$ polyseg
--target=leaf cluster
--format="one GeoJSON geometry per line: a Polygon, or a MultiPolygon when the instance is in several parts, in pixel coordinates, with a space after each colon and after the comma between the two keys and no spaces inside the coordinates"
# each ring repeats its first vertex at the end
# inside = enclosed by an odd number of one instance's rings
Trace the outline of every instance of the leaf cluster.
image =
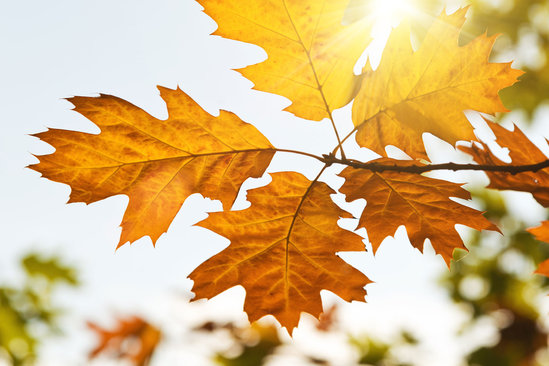
{"type": "MultiPolygon", "coordinates": [[[[488,62],[495,36],[482,35],[461,46],[458,41],[468,8],[436,17],[417,50],[412,49],[409,29],[404,24],[393,30],[376,70],[368,61],[358,76],[353,68],[369,41],[368,25],[362,20],[342,25],[348,1],[289,0],[240,2],[217,0],[200,2],[205,12],[218,23],[217,35],[255,44],[266,50],[268,60],[239,70],[260,90],[286,96],[292,103],[286,110],[301,118],[317,121],[327,118],[333,127],[334,146],[327,146],[323,156],[275,147],[255,126],[224,110],[216,117],[210,115],[180,89],[158,88],[169,112],[166,120],[156,119],[135,105],[111,95],[70,98],[76,111],[100,127],[99,135],[55,129],[34,135],[55,147],[55,153],[39,157],[41,162],[30,167],[49,179],[72,186],[70,202],[94,202],[120,193],[129,196],[129,204],[122,220],[122,233],[118,246],[149,236],[154,243],[165,232],[187,197],[195,192],[222,202],[224,210],[197,224],[230,239],[231,245],[199,266],[190,274],[196,298],[210,298],[236,285],[246,288],[245,310],[252,321],[271,314],[291,332],[303,311],[318,317],[322,311],[320,291],[326,288],[348,301],[363,301],[369,278],[337,256],[337,252],[366,250],[361,236],[338,225],[338,219],[354,217],[331,200],[337,190],[326,183],[330,165],[339,165],[344,183],[338,190],[348,201],[367,200],[356,228],[366,228],[374,253],[385,237],[392,235],[403,224],[414,247],[422,250],[426,238],[449,265],[455,248],[466,249],[454,226],[461,223],[478,230],[499,230],[479,212],[451,198],[469,199],[471,194],[458,184],[421,175],[423,171],[439,169],[479,169],[487,171],[491,188],[531,192],[541,205],[549,206],[549,159],[516,127],[512,132],[488,121],[498,143],[511,150],[511,165],[499,160],[483,141],[479,143],[463,110],[474,110],[489,115],[507,111],[497,93],[516,82],[522,72],[505,63],[488,62]],[[250,207],[243,210],[230,210],[245,180],[263,176],[276,153],[296,153],[323,162],[313,179],[293,171],[272,172],[269,185],[247,191],[250,207]],[[453,145],[463,140],[475,143],[459,146],[479,163],[477,167],[431,164],[422,139],[427,132],[453,145]],[[352,102],[353,131],[343,136],[332,112],[352,102]],[[367,163],[344,153],[353,139],[358,145],[382,156],[367,163]],[[400,161],[387,155],[386,146],[396,146],[412,159],[400,161]]],[[[549,231],[547,222],[533,232],[543,240],[549,231]]]]}

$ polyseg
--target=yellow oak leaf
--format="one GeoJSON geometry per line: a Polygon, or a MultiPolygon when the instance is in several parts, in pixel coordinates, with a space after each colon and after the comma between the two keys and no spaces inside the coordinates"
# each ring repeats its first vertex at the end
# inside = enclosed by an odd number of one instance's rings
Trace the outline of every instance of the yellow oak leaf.
{"type": "Polygon", "coordinates": [[[189,276],[195,282],[193,289],[197,298],[210,298],[234,286],[241,285],[247,290],[244,308],[252,322],[270,313],[291,332],[297,325],[302,311],[318,317],[322,311],[320,291],[324,289],[331,291],[347,301],[356,300],[363,301],[365,294],[364,286],[370,282],[366,276],[349,265],[335,254],[340,251],[364,251],[361,237],[337,226],[338,217],[350,217],[349,213],[342,210],[331,201],[330,194],[336,193],[324,183],[316,181],[312,182],[299,173],[293,172],[272,173],[272,182],[267,186],[249,191],[247,196],[252,206],[246,210],[213,213],[204,221],[197,224],[231,240],[231,245],[196,268],[189,276]]]}
{"type": "Polygon", "coordinates": [[[353,103],[353,119],[358,144],[386,157],[385,148],[389,144],[398,147],[412,157],[427,159],[421,135],[428,132],[452,144],[460,140],[475,140],[473,129],[462,111],[470,109],[490,114],[506,111],[498,96],[499,90],[514,84],[522,72],[511,68],[509,63],[491,63],[487,60],[496,37],[479,36],[465,46],[458,46],[459,32],[465,20],[466,7],[450,15],[442,14],[436,19],[418,50],[413,52],[410,42],[410,33],[406,25],[401,25],[393,31],[384,50],[379,67],[374,71],[367,65],[360,90],[353,103]]]}
{"type": "MultiPolygon", "coordinates": [[[[386,237],[392,235],[400,225],[405,225],[411,244],[422,251],[425,239],[429,239],[435,251],[440,254],[448,265],[456,248],[466,249],[461,238],[455,229],[455,224],[463,224],[478,230],[491,230],[498,231],[498,228],[484,217],[481,212],[453,201],[450,197],[470,199],[470,193],[458,184],[411,173],[389,171],[377,172],[349,167],[338,174],[346,180],[340,190],[349,202],[359,199],[365,199],[367,204],[360,218],[358,227],[365,227],[375,252],[386,237]]],[[[412,161],[400,161],[384,158],[373,161],[382,164],[407,166],[417,164],[412,161]]]]}
{"type": "Polygon", "coordinates": [[[129,204],[122,222],[122,233],[118,247],[147,235],[155,242],[161,234],[165,232],[187,197],[194,193],[220,200],[226,208],[231,206],[237,195],[241,185],[248,177],[260,177],[271,161],[274,151],[268,140],[253,126],[242,121],[236,115],[222,110],[219,117],[214,117],[206,112],[182,91],[159,87],[161,96],[167,105],[169,116],[165,121],[157,119],[127,101],[108,95],[97,97],[76,97],[69,99],[75,106],[75,110],[96,124],[102,131],[98,134],[54,129],[34,135],[56,148],[55,154],[39,156],[40,163],[30,166],[48,179],[70,185],[72,190],[69,202],[82,202],[89,203],[123,193],[129,197],[129,204]]]}
{"type": "Polygon", "coordinates": [[[217,22],[218,28],[214,34],[224,37],[258,45],[264,49],[268,56],[266,61],[239,70],[247,78],[254,82],[256,89],[285,96],[293,102],[286,110],[302,118],[313,120],[320,120],[326,117],[330,117],[331,111],[348,104],[357,92],[360,77],[353,74],[353,67],[369,42],[369,33],[364,22],[355,22],[346,26],[342,25],[342,19],[349,0],[267,0],[241,1],[199,0],[205,12],[217,22]]]}
{"type": "MultiPolygon", "coordinates": [[[[486,121],[496,136],[496,140],[500,146],[508,148],[511,159],[511,164],[507,164],[502,161],[493,154],[485,143],[475,144],[471,146],[459,146],[459,149],[473,156],[474,160],[478,163],[483,165],[524,165],[540,163],[549,159],[536,145],[532,143],[524,133],[515,125],[514,130],[510,131],[499,125],[489,121],[486,121]]],[[[487,171],[485,172],[490,180],[490,184],[486,187],[501,190],[511,190],[522,191],[531,193],[538,202],[545,207],[549,207],[549,167],[537,171],[521,172],[516,174],[512,174],[504,172],[495,172],[487,171]]]]}

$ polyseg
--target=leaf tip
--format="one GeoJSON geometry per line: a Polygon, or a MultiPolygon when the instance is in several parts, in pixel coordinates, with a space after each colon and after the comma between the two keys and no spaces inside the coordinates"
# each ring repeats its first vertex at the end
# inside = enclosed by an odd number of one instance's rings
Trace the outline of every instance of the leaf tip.
{"type": "Polygon", "coordinates": [[[182,91],[179,86],[180,85],[176,85],[175,89],[159,85],[156,86],[156,87],[159,91],[161,95],[173,92],[182,92],[182,91]]]}

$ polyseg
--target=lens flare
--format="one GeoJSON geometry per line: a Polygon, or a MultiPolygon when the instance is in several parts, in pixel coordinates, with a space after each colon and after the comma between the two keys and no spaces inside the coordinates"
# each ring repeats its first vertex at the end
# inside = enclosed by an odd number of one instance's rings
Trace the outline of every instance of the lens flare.
{"type": "Polygon", "coordinates": [[[414,13],[415,8],[413,3],[409,0],[373,0],[371,3],[371,13],[376,22],[386,25],[394,27],[404,18],[414,13]]]}

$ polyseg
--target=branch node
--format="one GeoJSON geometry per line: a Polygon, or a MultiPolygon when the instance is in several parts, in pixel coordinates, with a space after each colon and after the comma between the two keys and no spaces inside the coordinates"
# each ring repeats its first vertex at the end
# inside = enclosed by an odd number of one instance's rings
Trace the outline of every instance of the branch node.
{"type": "Polygon", "coordinates": [[[338,160],[335,156],[333,152],[328,153],[330,154],[323,154],[323,159],[326,166],[327,167],[331,166],[333,163],[338,162],[338,160]]]}

